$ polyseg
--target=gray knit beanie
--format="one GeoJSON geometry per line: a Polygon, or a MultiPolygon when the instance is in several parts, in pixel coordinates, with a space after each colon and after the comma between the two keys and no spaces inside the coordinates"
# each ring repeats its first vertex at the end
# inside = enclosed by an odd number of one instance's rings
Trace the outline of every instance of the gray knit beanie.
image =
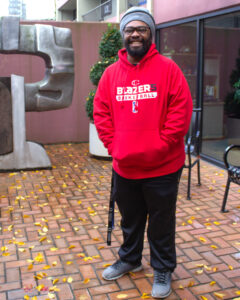
{"type": "Polygon", "coordinates": [[[130,22],[136,20],[146,23],[149,27],[150,28],[152,35],[153,40],[155,36],[155,23],[154,19],[150,13],[146,8],[140,7],[130,7],[132,8],[128,9],[122,17],[120,23],[120,31],[123,38],[123,31],[126,25],[130,22]]]}

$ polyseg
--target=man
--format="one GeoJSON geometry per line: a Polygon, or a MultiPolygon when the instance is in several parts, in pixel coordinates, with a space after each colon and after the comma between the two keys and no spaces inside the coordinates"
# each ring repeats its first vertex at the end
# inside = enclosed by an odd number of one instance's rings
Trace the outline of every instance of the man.
{"type": "Polygon", "coordinates": [[[178,184],[185,159],[184,142],[184,135],[187,133],[191,117],[192,107],[192,101],[188,85],[181,71],[175,63],[159,54],[153,41],[155,33],[155,21],[147,9],[138,7],[131,7],[123,16],[120,23],[120,29],[125,47],[119,51],[119,60],[106,69],[100,81],[94,101],[94,121],[100,138],[113,158],[113,188],[112,195],[116,201],[122,218],[121,223],[123,234],[123,243],[119,250],[119,260],[105,270],[102,275],[105,280],[114,280],[129,272],[136,272],[142,269],[141,263],[145,226],[148,217],[148,225],[147,234],[150,247],[151,265],[154,270],[154,281],[151,295],[156,298],[165,298],[171,293],[171,274],[176,266],[175,231],[175,218],[178,184]]]}

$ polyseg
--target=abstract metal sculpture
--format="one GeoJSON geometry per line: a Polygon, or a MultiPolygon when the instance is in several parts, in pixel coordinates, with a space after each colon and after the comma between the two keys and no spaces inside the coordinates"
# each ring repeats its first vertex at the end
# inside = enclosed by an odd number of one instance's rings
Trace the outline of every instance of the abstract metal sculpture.
{"type": "MultiPolygon", "coordinates": [[[[1,147],[6,139],[6,130],[0,134],[0,170],[44,168],[51,167],[51,163],[43,147],[38,144],[30,142],[26,142],[25,129],[25,111],[46,111],[59,109],[67,107],[71,104],[72,100],[74,81],[74,54],[72,44],[71,29],[38,24],[32,25],[20,25],[20,21],[18,17],[9,16],[0,18],[0,53],[7,54],[28,54],[40,56],[44,59],[46,67],[45,76],[41,81],[33,83],[28,83],[24,84],[24,78],[13,75],[11,77],[11,82],[7,85],[11,87],[9,92],[7,92],[6,78],[0,81],[0,107],[12,107],[12,137],[13,143],[12,152],[1,147]],[[3,96],[11,92],[11,97],[5,97],[3,96]]],[[[4,110],[9,111],[9,108],[4,110]]]]}

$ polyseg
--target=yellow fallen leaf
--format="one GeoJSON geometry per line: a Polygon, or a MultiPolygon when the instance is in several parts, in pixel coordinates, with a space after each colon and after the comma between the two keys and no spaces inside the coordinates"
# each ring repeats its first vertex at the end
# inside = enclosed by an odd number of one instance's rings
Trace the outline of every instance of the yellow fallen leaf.
{"type": "Polygon", "coordinates": [[[42,229],[44,233],[45,231],[45,233],[48,232],[48,228],[45,224],[42,229]]]}
{"type": "Polygon", "coordinates": [[[143,293],[141,297],[143,299],[148,299],[152,297],[147,293],[143,293]]]}
{"type": "Polygon", "coordinates": [[[29,300],[31,298],[27,295],[25,295],[24,298],[25,300],[29,300]]]}
{"type": "Polygon", "coordinates": [[[73,263],[72,261],[67,261],[66,264],[69,265],[73,263]]]}
{"type": "Polygon", "coordinates": [[[202,300],[208,300],[208,298],[204,296],[200,296],[202,300]]]}
{"type": "Polygon", "coordinates": [[[68,279],[64,277],[62,280],[63,283],[64,281],[64,284],[67,280],[68,279]]]}
{"type": "Polygon", "coordinates": [[[60,279],[57,279],[53,280],[53,285],[55,285],[59,280],[60,279]]]}
{"type": "Polygon", "coordinates": [[[199,237],[199,240],[202,242],[206,242],[206,239],[203,237],[199,237]]]}
{"type": "Polygon", "coordinates": [[[207,271],[211,271],[212,269],[212,268],[206,265],[204,265],[204,267],[207,271]]]}
{"type": "Polygon", "coordinates": [[[50,252],[51,250],[53,252],[58,250],[58,248],[54,247],[50,248],[50,252]]]}
{"type": "Polygon", "coordinates": [[[61,228],[60,230],[61,232],[65,232],[66,231],[65,228],[61,228]]]}
{"type": "Polygon", "coordinates": [[[92,257],[84,257],[83,260],[85,261],[92,260],[92,257]]]}
{"type": "Polygon", "coordinates": [[[78,253],[77,256],[80,257],[85,257],[85,254],[83,253],[78,253]]]}
{"type": "Polygon", "coordinates": [[[86,284],[91,280],[89,278],[85,278],[87,279],[84,279],[83,283],[86,284]]]}
{"type": "Polygon", "coordinates": [[[55,299],[55,294],[51,293],[48,293],[48,297],[51,299],[55,299]]]}
{"type": "Polygon", "coordinates": [[[153,273],[148,273],[144,275],[147,277],[152,278],[153,277],[153,273]]]}
{"type": "Polygon", "coordinates": [[[34,296],[30,299],[33,300],[37,300],[37,296],[34,296]]]}
{"type": "Polygon", "coordinates": [[[57,286],[53,286],[49,288],[49,291],[52,292],[59,292],[60,290],[57,286]]]}
{"type": "Polygon", "coordinates": [[[117,294],[117,299],[125,299],[129,296],[126,294],[119,294],[118,296],[117,294]]]}
{"type": "Polygon", "coordinates": [[[44,258],[42,254],[40,253],[38,253],[36,257],[33,259],[37,262],[43,262],[44,260],[44,258]]]}
{"type": "Polygon", "coordinates": [[[70,276],[67,280],[68,283],[72,283],[73,282],[73,278],[71,277],[70,276]]]}
{"type": "Polygon", "coordinates": [[[216,224],[214,225],[220,225],[220,223],[216,221],[212,223],[216,224]]]}
{"type": "Polygon", "coordinates": [[[30,216],[28,215],[23,215],[23,218],[30,218],[30,216]]]}
{"type": "Polygon", "coordinates": [[[237,295],[240,295],[240,290],[239,290],[235,292],[237,295]]]}
{"type": "Polygon", "coordinates": [[[57,264],[57,262],[55,260],[53,263],[52,261],[52,266],[56,266],[57,264]]]}
{"type": "Polygon", "coordinates": [[[196,273],[197,274],[199,275],[203,273],[203,270],[197,270],[196,273]]]}
{"type": "Polygon", "coordinates": [[[104,246],[100,246],[99,245],[98,250],[104,249],[104,246]]]}
{"type": "Polygon", "coordinates": [[[229,265],[228,264],[228,268],[231,270],[233,270],[233,266],[229,265]]]}
{"type": "Polygon", "coordinates": [[[23,252],[21,253],[26,252],[26,249],[24,248],[18,248],[19,252],[23,252]]]}
{"type": "Polygon", "coordinates": [[[103,267],[105,268],[109,266],[111,266],[111,264],[104,264],[103,267]]]}
{"type": "Polygon", "coordinates": [[[214,292],[214,295],[218,298],[223,299],[223,298],[225,295],[221,293],[214,292]]]}
{"type": "Polygon", "coordinates": [[[219,248],[215,245],[211,245],[211,248],[215,249],[219,248]]]}
{"type": "Polygon", "coordinates": [[[41,238],[40,238],[39,242],[41,242],[47,239],[47,237],[45,236],[41,238]]]}
{"type": "Polygon", "coordinates": [[[76,247],[75,245],[70,245],[68,248],[68,249],[72,249],[76,247]]]}
{"type": "Polygon", "coordinates": [[[99,238],[93,238],[94,241],[99,241],[99,238]]]}
{"type": "Polygon", "coordinates": [[[36,285],[36,289],[40,292],[44,287],[44,285],[42,284],[37,286],[36,285]]]}
{"type": "Polygon", "coordinates": [[[211,281],[210,284],[210,286],[212,286],[217,283],[215,281],[211,281]]]}
{"type": "Polygon", "coordinates": [[[101,255],[93,255],[95,256],[91,256],[96,259],[101,257],[99,256],[101,255]]]}
{"type": "Polygon", "coordinates": [[[183,290],[184,289],[183,285],[180,284],[179,286],[180,287],[178,288],[183,290]]]}
{"type": "Polygon", "coordinates": [[[190,287],[192,287],[193,286],[195,282],[194,281],[190,281],[187,286],[190,287]]]}
{"type": "Polygon", "coordinates": [[[27,269],[30,270],[33,268],[33,264],[30,264],[27,269]]]}
{"type": "Polygon", "coordinates": [[[8,231],[12,231],[13,227],[13,225],[9,225],[11,226],[8,226],[8,231]]]}
{"type": "Polygon", "coordinates": [[[45,270],[50,269],[52,267],[48,265],[47,265],[42,268],[45,270]]]}

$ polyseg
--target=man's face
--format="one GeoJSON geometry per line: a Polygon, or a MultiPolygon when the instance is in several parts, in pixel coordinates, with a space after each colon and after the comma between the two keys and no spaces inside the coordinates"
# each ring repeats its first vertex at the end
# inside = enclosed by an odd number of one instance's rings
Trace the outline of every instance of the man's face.
{"type": "Polygon", "coordinates": [[[150,29],[147,24],[141,21],[136,20],[129,23],[125,26],[124,31],[124,44],[126,48],[129,55],[134,58],[139,60],[140,59],[147,53],[152,43],[152,38],[150,29]]]}

